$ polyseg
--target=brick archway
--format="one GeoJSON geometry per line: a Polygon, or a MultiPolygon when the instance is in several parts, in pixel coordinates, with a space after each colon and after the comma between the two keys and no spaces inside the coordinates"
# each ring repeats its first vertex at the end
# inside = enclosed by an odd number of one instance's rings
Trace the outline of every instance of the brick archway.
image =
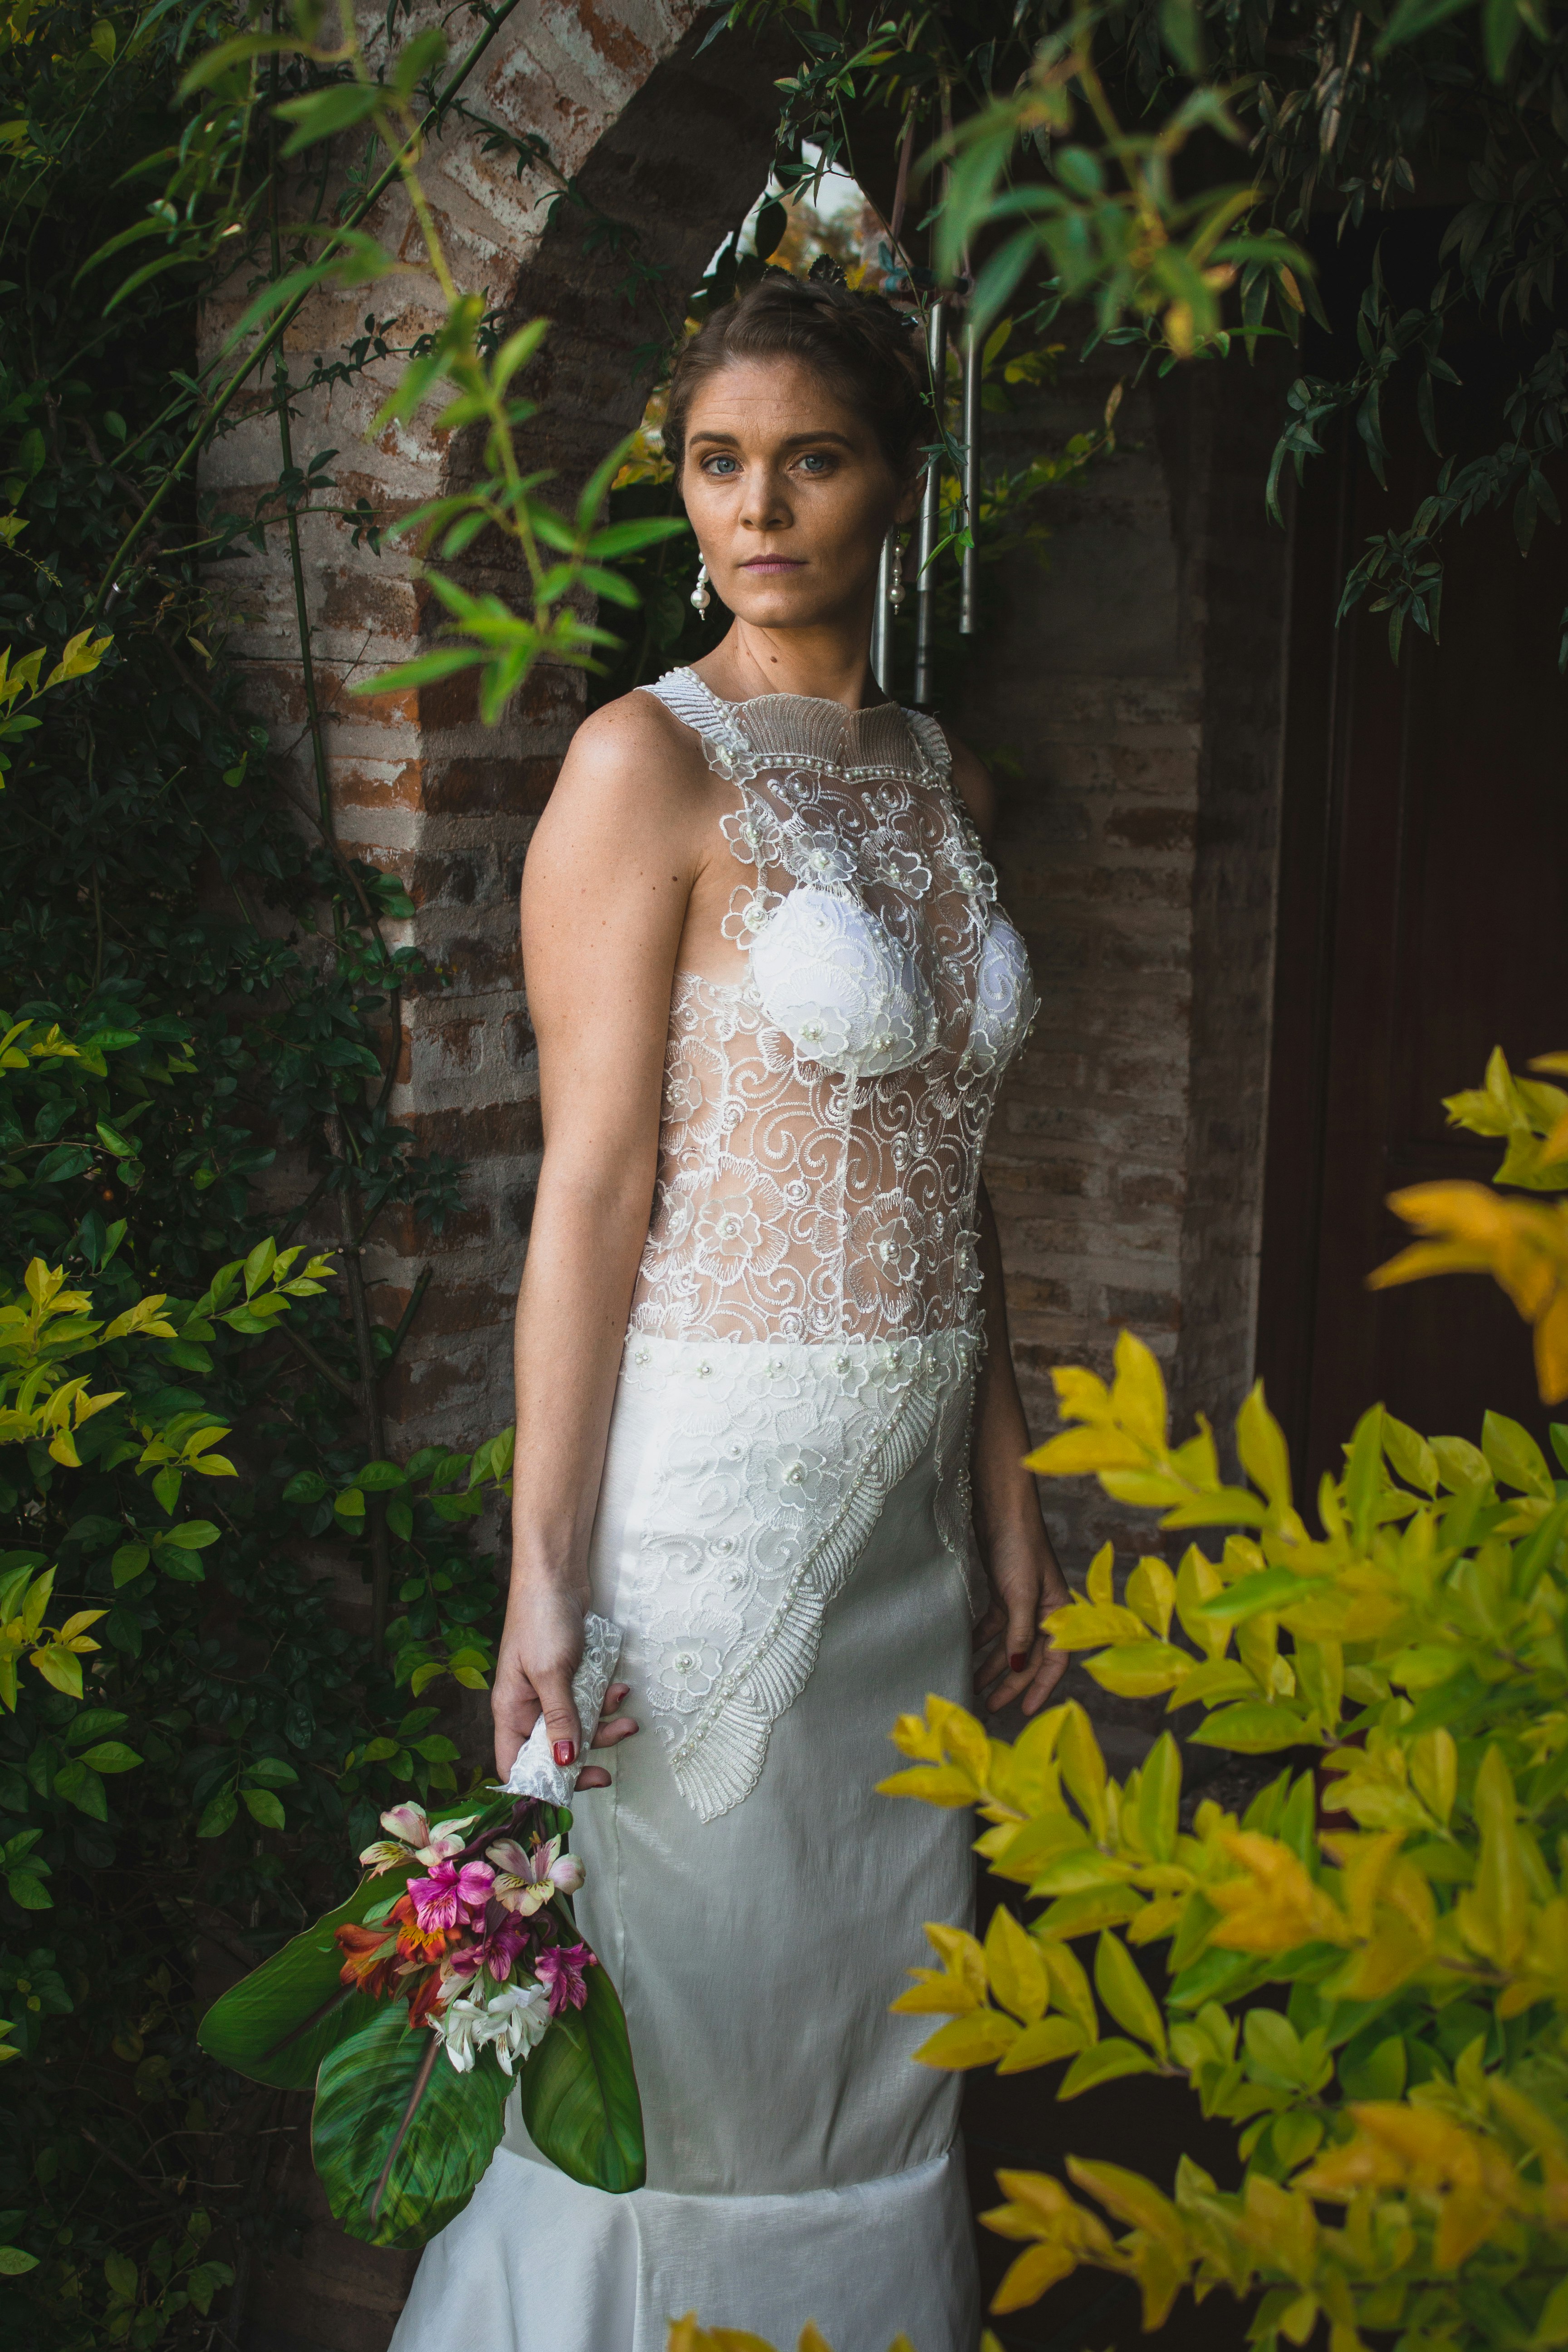
{"type": "MultiPolygon", "coordinates": [[[[426,625],[421,592],[397,551],[374,555],[335,520],[314,516],[302,525],[308,600],[335,825],[342,847],[402,877],[417,911],[387,933],[443,968],[447,985],[406,992],[393,1115],[415,1127],[421,1150],[447,1151],[468,1164],[464,1213],[439,1240],[383,1219],[374,1275],[394,1316],[424,1264],[435,1276],[385,1400],[396,1438],[470,1445],[510,1418],[508,1332],[538,1160],[537,1082],[516,941],[517,884],[528,839],[584,705],[580,674],[543,669],[497,729],[480,724],[468,679],[395,698],[349,700],[348,683],[406,657],[426,625]]],[[[677,306],[764,182],[771,155],[782,50],[730,37],[705,50],[696,0],[550,0],[510,19],[466,96],[478,112],[549,142],[552,162],[598,213],[637,229],[640,257],[662,268],[677,306]]],[[[531,457],[555,468],[563,498],[642,414],[650,370],[633,356],[661,331],[654,303],[627,304],[626,254],[584,242],[590,215],[566,202],[551,210],[556,182],[482,151],[483,133],[458,121],[428,158],[425,177],[460,284],[486,287],[509,312],[553,321],[527,389],[543,404],[531,457]]],[[[363,493],[384,519],[437,495],[464,464],[464,447],[421,418],[368,442],[363,436],[393,373],[391,362],[295,403],[296,461],[335,446],[332,472],[346,505],[363,493]]],[[[265,553],[223,567],[223,583],[243,619],[232,639],[300,810],[317,805],[286,546],[275,532],[265,553]]],[[[373,299],[395,344],[408,342],[435,318],[433,284],[414,270],[355,293],[315,299],[287,339],[294,377],[352,341],[373,299]]],[[[263,411],[208,451],[202,488],[240,511],[278,475],[276,425],[263,411]]],[[[409,243],[406,205],[395,189],[371,225],[394,251],[409,243]]],[[[209,349],[247,297],[239,288],[205,319],[209,349]]],[[[300,1171],[281,1157],[272,1177],[282,1206],[300,1198],[300,1171]]]]}

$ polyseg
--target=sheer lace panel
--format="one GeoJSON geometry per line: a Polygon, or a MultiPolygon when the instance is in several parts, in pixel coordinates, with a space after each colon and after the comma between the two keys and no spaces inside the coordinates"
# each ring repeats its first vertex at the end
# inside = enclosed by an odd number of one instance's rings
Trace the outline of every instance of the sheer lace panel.
{"type": "Polygon", "coordinates": [[[889,705],[853,713],[832,702],[780,694],[726,705],[686,670],[647,688],[700,737],[709,763],[738,793],[722,828],[742,870],[723,928],[749,954],[745,979],[731,986],[681,972],[673,988],[655,1210],[633,1303],[631,1329],[672,1339],[805,1340],[920,1337],[971,1327],[979,1284],[974,1210],[981,1153],[1001,1077],[1036,1009],[1027,962],[1019,936],[995,907],[995,878],[952,785],[946,743],[934,721],[889,705]]]}

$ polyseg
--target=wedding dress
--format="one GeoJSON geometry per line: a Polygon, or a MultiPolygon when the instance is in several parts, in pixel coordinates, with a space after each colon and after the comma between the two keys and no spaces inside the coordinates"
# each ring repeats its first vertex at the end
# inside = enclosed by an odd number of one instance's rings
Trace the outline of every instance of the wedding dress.
{"type": "Polygon", "coordinates": [[[837,2352],[882,2352],[902,2328],[921,2352],[975,2352],[980,2315],[957,2125],[959,2078],[910,2063],[931,2020],[889,2013],[931,1919],[966,1924],[973,1907],[970,1816],[876,1796],[896,1715],[970,1692],[971,1625],[983,1602],[973,1570],[967,1460],[979,1324],[975,1201],[981,1152],[1000,1078],[1034,1012],[1027,962],[952,783],[942,732],[922,715],[776,695],[728,705],[680,670],[647,689],[694,731],[733,804],[721,824],[742,872],[724,929],[748,952],[733,985],[682,972],[673,986],[655,1210],[632,1305],[590,1556],[594,1607],[616,1622],[643,1735],[614,1751],[614,1785],[576,1802],[573,1840],[589,1872],[578,1915],[624,1999],[646,2117],[648,2186],[621,2198],[575,2185],[534,2153],[517,2117],[469,2208],[426,2251],[393,2352],[664,2352],[668,2322],[694,2308],[706,2326],[749,2329],[788,2350],[810,2317],[837,2352]]]}

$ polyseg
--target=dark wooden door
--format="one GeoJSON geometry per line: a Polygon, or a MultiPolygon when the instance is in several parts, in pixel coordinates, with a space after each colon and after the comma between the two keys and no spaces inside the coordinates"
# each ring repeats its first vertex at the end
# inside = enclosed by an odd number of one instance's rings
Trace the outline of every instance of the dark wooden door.
{"type": "MultiPolygon", "coordinates": [[[[1476,1436],[1489,1405],[1544,1432],[1525,1328],[1488,1277],[1450,1276],[1381,1294],[1366,1290],[1365,1275],[1410,1237],[1384,1203],[1393,1188],[1430,1178],[1487,1178],[1500,1151],[1447,1126],[1441,1097],[1479,1083],[1494,1044],[1521,1070],[1531,1055],[1568,1045],[1560,944],[1568,935],[1568,686],[1556,665],[1561,622],[1568,599],[1568,532],[1543,523],[1528,559],[1521,558],[1507,511],[1451,533],[1437,645],[1410,632],[1395,669],[1384,617],[1363,610],[1336,630],[1332,620],[1345,571],[1373,531],[1406,520],[1437,466],[1417,430],[1412,386],[1386,404],[1390,493],[1381,491],[1358,450],[1344,445],[1310,470],[1297,509],[1277,988],[1259,1325],[1259,1370],[1310,1477],[1333,1465],[1360,1411],[1377,1399],[1424,1432],[1476,1436]]],[[[1479,349],[1455,434],[1479,438],[1485,426],[1487,355],[1479,349]]]]}

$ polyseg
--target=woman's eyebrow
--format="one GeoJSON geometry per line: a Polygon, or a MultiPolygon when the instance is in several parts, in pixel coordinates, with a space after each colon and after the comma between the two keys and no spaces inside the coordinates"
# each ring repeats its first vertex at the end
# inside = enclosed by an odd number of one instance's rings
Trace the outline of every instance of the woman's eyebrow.
{"type": "MultiPolygon", "coordinates": [[[[825,428],[805,431],[784,436],[781,446],[786,448],[830,442],[852,452],[856,445],[848,436],[830,428],[825,428]]],[[[741,446],[739,435],[718,428],[696,428],[689,435],[689,444],[706,443],[735,448],[741,446]]]]}

